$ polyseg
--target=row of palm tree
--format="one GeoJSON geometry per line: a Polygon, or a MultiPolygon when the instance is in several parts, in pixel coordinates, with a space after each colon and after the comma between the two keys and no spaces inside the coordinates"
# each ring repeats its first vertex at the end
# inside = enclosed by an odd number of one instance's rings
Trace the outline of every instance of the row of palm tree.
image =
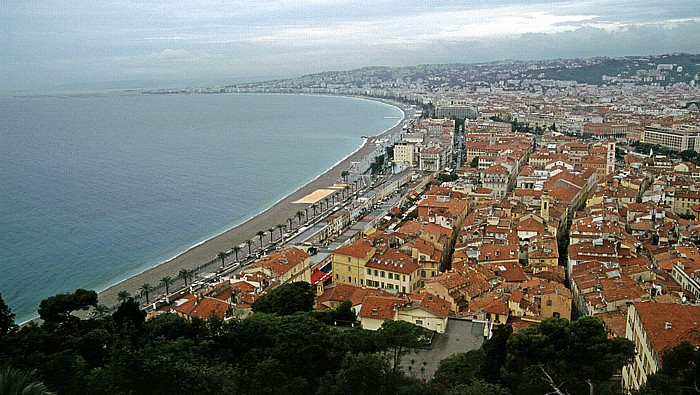
{"type": "MultiPolygon", "coordinates": [[[[150,302],[149,296],[156,288],[147,282],[139,286],[138,293],[139,295],[146,298],[146,303],[150,302]]],[[[189,269],[183,268],[178,273],[177,278],[183,279],[185,287],[188,285],[188,280],[192,280],[194,276],[194,271],[189,269]]],[[[160,281],[159,285],[164,286],[166,296],[170,293],[169,287],[174,283],[176,279],[170,276],[164,276],[160,281]]],[[[130,299],[132,296],[127,290],[118,291],[117,297],[118,303],[123,303],[130,299]]]]}

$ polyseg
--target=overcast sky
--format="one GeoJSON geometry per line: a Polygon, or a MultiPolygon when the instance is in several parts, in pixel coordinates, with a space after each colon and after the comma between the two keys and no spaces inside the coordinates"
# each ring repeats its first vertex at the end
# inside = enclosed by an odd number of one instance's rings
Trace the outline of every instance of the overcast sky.
{"type": "Polygon", "coordinates": [[[653,54],[676,52],[700,53],[700,0],[637,0],[603,1],[505,0],[497,1],[383,0],[361,1],[323,0],[196,0],[11,0],[4,2],[0,15],[0,84],[5,90],[26,89],[70,83],[127,80],[197,80],[222,83],[246,80],[292,77],[328,70],[344,70],[367,66],[399,66],[431,63],[478,62],[512,59],[518,60],[653,54]]]}

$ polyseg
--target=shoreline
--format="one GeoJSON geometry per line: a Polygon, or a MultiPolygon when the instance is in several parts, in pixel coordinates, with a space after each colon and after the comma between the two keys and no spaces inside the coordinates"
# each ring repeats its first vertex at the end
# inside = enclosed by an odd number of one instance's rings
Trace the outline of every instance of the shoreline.
{"type": "MultiPolygon", "coordinates": [[[[160,279],[166,276],[172,277],[178,284],[177,273],[182,268],[190,269],[216,258],[217,254],[222,251],[228,251],[234,246],[240,245],[248,239],[253,239],[258,230],[274,228],[279,224],[285,224],[287,219],[292,216],[302,205],[293,203],[318,189],[327,188],[341,179],[341,173],[351,167],[352,162],[360,160],[374,150],[374,146],[368,144],[369,140],[365,138],[362,144],[354,151],[345,157],[339,160],[330,168],[310,180],[266,209],[252,216],[240,224],[210,238],[196,243],[177,255],[103,289],[98,292],[99,303],[109,306],[115,305],[117,301],[117,295],[120,291],[125,290],[133,294],[143,283],[149,283],[154,286],[160,283],[160,279]]],[[[400,130],[403,124],[408,118],[401,103],[386,100],[353,96],[345,96],[365,100],[369,100],[393,106],[399,109],[403,115],[394,126],[385,130],[373,137],[377,137],[400,130]]]]}

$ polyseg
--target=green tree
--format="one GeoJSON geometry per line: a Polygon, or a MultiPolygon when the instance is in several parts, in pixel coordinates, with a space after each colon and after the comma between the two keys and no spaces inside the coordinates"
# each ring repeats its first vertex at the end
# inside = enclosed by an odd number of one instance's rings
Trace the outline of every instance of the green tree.
{"type": "Polygon", "coordinates": [[[165,287],[166,291],[166,295],[169,295],[169,286],[173,284],[174,283],[174,279],[172,277],[168,276],[161,277],[160,284],[165,287]]]}
{"type": "Polygon", "coordinates": [[[313,212],[313,216],[315,217],[317,213],[318,204],[317,203],[313,203],[311,207],[312,207],[313,212]]]}
{"type": "Polygon", "coordinates": [[[288,218],[287,221],[289,224],[289,231],[291,232],[293,229],[293,220],[292,218],[288,218]]]}
{"type": "Polygon", "coordinates": [[[234,252],[236,261],[240,260],[239,259],[239,252],[241,251],[241,247],[237,245],[237,246],[232,247],[232,251],[234,252]]]}
{"type": "Polygon", "coordinates": [[[479,159],[478,156],[476,156],[471,160],[470,165],[470,167],[473,168],[477,168],[478,166],[479,159]]]}
{"type": "Polygon", "coordinates": [[[228,256],[229,254],[226,252],[220,252],[217,254],[217,258],[221,260],[222,266],[223,269],[225,266],[225,260],[228,256]]]}
{"type": "Polygon", "coordinates": [[[283,235],[283,230],[285,229],[285,225],[283,224],[279,224],[276,226],[279,231],[279,238],[282,239],[283,235]]]}
{"type": "Polygon", "coordinates": [[[263,248],[263,236],[265,235],[265,231],[261,230],[259,230],[256,234],[259,238],[260,249],[262,250],[263,248]]]}
{"type": "Polygon", "coordinates": [[[297,211],[296,214],[295,214],[298,219],[299,223],[300,228],[301,226],[301,220],[304,215],[305,214],[301,211],[297,211]]]}
{"type": "Polygon", "coordinates": [[[514,331],[511,325],[499,325],[493,330],[492,337],[483,343],[481,349],[484,354],[484,359],[481,372],[481,377],[488,382],[496,384],[502,383],[501,376],[501,370],[505,364],[506,360],[507,341],[514,331]]]}
{"type": "Polygon", "coordinates": [[[342,179],[346,182],[348,181],[348,176],[351,174],[347,171],[342,171],[341,174],[342,179]]]}
{"type": "Polygon", "coordinates": [[[252,310],[257,313],[269,313],[281,315],[289,315],[299,311],[311,311],[315,303],[315,294],[313,289],[308,282],[294,282],[287,284],[283,284],[273,289],[266,294],[258,298],[251,306],[252,310]]]}
{"type": "Polygon", "coordinates": [[[451,355],[439,362],[438,368],[434,374],[433,383],[443,388],[450,388],[462,385],[472,385],[479,377],[485,357],[483,349],[478,349],[451,355]]]}
{"type": "Polygon", "coordinates": [[[131,296],[119,306],[117,310],[112,316],[115,322],[116,323],[122,326],[131,326],[135,328],[140,328],[143,324],[146,316],[146,312],[140,309],[139,305],[131,296]]]}
{"type": "Polygon", "coordinates": [[[149,302],[149,293],[153,291],[154,287],[149,283],[145,283],[141,285],[139,289],[141,296],[145,296],[147,305],[149,302]]]}
{"type": "Polygon", "coordinates": [[[91,313],[90,312],[90,317],[94,319],[98,319],[107,316],[109,312],[109,308],[105,305],[101,304],[97,304],[93,309],[91,313]]]}
{"type": "Polygon", "coordinates": [[[269,228],[268,231],[270,238],[270,243],[274,242],[273,241],[273,236],[274,228],[269,228]]]}
{"type": "Polygon", "coordinates": [[[117,296],[117,300],[120,304],[123,303],[128,300],[131,296],[131,295],[128,291],[124,290],[122,290],[118,292],[117,296]]]}
{"type": "Polygon", "coordinates": [[[7,395],[48,395],[52,394],[43,382],[39,381],[36,375],[35,371],[19,370],[8,366],[0,369],[0,394],[7,395]]]}
{"type": "Polygon", "coordinates": [[[184,286],[187,287],[188,281],[188,280],[192,280],[194,276],[194,272],[191,269],[181,268],[178,273],[178,277],[184,280],[184,286]]]}
{"type": "Polygon", "coordinates": [[[385,321],[377,332],[377,341],[387,352],[391,353],[392,371],[394,374],[398,371],[402,357],[412,350],[421,346],[424,334],[424,330],[420,327],[408,322],[400,320],[396,321],[385,321]]]}
{"type": "Polygon", "coordinates": [[[78,289],[72,293],[59,294],[48,298],[41,301],[39,307],[38,312],[41,319],[47,322],[60,323],[65,323],[77,320],[77,318],[71,314],[78,310],[86,310],[97,305],[98,297],[96,292],[83,289],[78,289]]]}
{"type": "Polygon", "coordinates": [[[14,321],[15,315],[11,310],[2,297],[2,294],[0,294],[0,339],[4,336],[15,332],[18,328],[14,321]]]}
{"type": "Polygon", "coordinates": [[[251,248],[252,244],[252,240],[251,239],[247,239],[245,242],[245,243],[247,246],[249,251],[249,255],[252,254],[251,248]]]}
{"type": "Polygon", "coordinates": [[[549,318],[511,335],[508,339],[506,347],[506,358],[504,382],[509,383],[514,393],[530,393],[550,390],[560,394],[568,393],[575,394],[594,394],[599,384],[608,379],[630,361],[634,354],[634,343],[624,338],[608,339],[606,330],[601,322],[595,317],[584,317],[572,322],[565,319],[549,318]],[[539,381],[527,380],[538,377],[539,381]]]}
{"type": "Polygon", "coordinates": [[[342,395],[348,394],[367,395],[383,394],[387,393],[387,377],[390,371],[389,361],[385,356],[377,354],[356,354],[348,353],[343,359],[340,369],[334,374],[327,376],[323,379],[317,394],[342,395]]]}

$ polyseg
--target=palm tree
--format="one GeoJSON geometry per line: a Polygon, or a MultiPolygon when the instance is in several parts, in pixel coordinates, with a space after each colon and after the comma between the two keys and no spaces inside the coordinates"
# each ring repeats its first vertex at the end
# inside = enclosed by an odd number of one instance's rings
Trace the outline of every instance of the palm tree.
{"type": "Polygon", "coordinates": [[[143,283],[139,289],[141,295],[145,295],[147,305],[149,302],[149,293],[153,291],[154,287],[149,283],[143,283]]]}
{"type": "Polygon", "coordinates": [[[247,244],[249,252],[249,255],[253,253],[251,251],[251,247],[252,241],[249,239],[244,242],[247,244]]]}
{"type": "Polygon", "coordinates": [[[225,265],[225,260],[229,254],[226,252],[220,252],[217,254],[217,258],[221,260],[222,264],[222,269],[225,265]]]}
{"type": "Polygon", "coordinates": [[[259,230],[256,234],[259,238],[260,244],[260,248],[262,251],[263,247],[263,236],[265,235],[265,231],[261,230],[259,230]]]}
{"type": "Polygon", "coordinates": [[[169,293],[169,286],[174,283],[174,279],[172,277],[168,276],[164,276],[160,281],[160,284],[164,286],[165,286],[166,291],[166,295],[170,294],[169,293]]]}
{"type": "Polygon", "coordinates": [[[236,261],[238,261],[239,260],[238,255],[241,250],[241,247],[239,246],[236,246],[232,247],[233,252],[234,252],[236,257],[236,261]]]}
{"type": "Polygon", "coordinates": [[[327,196],[324,200],[326,204],[326,210],[330,209],[329,208],[329,203],[331,199],[328,197],[327,196]]]}
{"type": "Polygon", "coordinates": [[[280,240],[283,236],[283,230],[285,227],[286,226],[282,224],[278,224],[277,227],[279,231],[280,235],[280,240]]]}
{"type": "Polygon", "coordinates": [[[0,394],[15,394],[38,395],[54,395],[48,389],[44,383],[38,380],[36,376],[36,371],[21,370],[6,366],[0,370],[0,394]]]}
{"type": "Polygon", "coordinates": [[[106,316],[109,312],[109,308],[106,306],[102,304],[97,304],[94,308],[90,315],[93,319],[97,319],[106,316]]]}
{"type": "Polygon", "coordinates": [[[302,211],[298,211],[297,210],[296,215],[299,221],[300,226],[301,225],[301,221],[302,217],[304,214],[302,211]]]}
{"type": "Polygon", "coordinates": [[[184,279],[184,284],[186,288],[187,286],[187,281],[192,279],[194,275],[194,271],[184,268],[178,272],[178,277],[184,279]]]}
{"type": "Polygon", "coordinates": [[[292,228],[292,223],[293,219],[292,218],[288,218],[287,220],[289,223],[289,227],[290,231],[291,231],[293,227],[292,228]]]}
{"type": "Polygon", "coordinates": [[[334,192],[331,196],[332,200],[332,202],[335,206],[335,201],[337,192],[334,192]]]}
{"type": "Polygon", "coordinates": [[[270,243],[274,242],[273,241],[273,236],[274,228],[272,228],[268,229],[268,230],[270,237],[270,243]]]}
{"type": "Polygon", "coordinates": [[[341,174],[341,176],[346,183],[347,181],[348,177],[350,173],[347,171],[342,171],[341,174]]]}
{"type": "Polygon", "coordinates": [[[308,221],[308,211],[309,207],[305,207],[304,209],[304,213],[306,220],[307,223],[308,221]]]}
{"type": "Polygon", "coordinates": [[[315,202],[314,204],[311,205],[313,206],[311,206],[313,210],[313,215],[316,216],[316,210],[318,206],[315,202]]]}
{"type": "Polygon", "coordinates": [[[119,303],[125,303],[131,296],[131,295],[128,291],[124,290],[120,291],[119,291],[117,295],[117,299],[119,303]]]}

